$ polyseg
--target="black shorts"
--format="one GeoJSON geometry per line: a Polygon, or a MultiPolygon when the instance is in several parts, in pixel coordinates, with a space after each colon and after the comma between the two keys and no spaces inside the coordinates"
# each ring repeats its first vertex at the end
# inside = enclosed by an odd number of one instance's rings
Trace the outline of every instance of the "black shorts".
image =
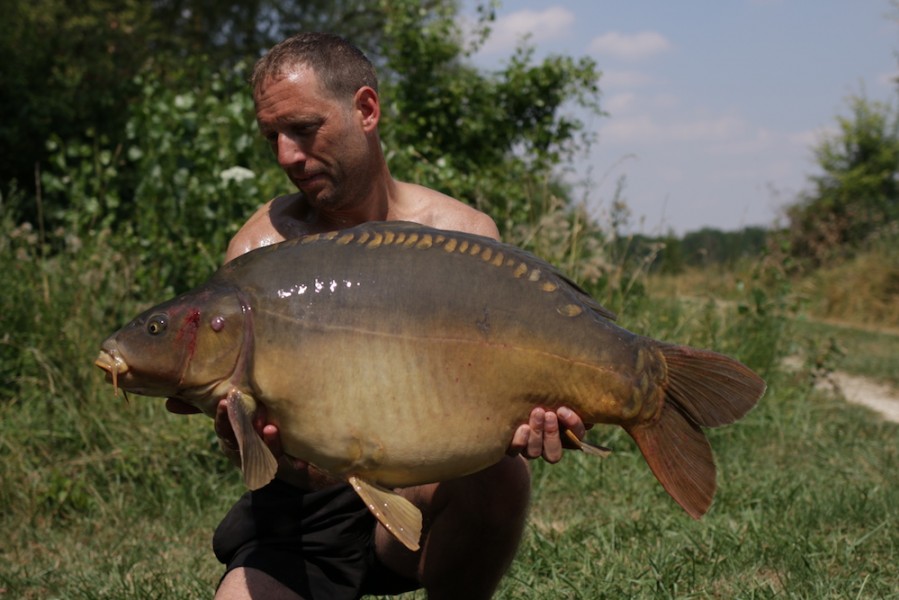
{"type": "Polygon", "coordinates": [[[343,484],[308,493],[276,480],[261,489],[244,494],[223,519],[213,536],[213,549],[218,560],[226,565],[226,574],[235,568],[246,567],[263,571],[306,599],[354,599],[370,594],[390,595],[421,588],[417,581],[404,578],[388,569],[376,559],[374,543],[375,519],[349,485],[343,484]]]}

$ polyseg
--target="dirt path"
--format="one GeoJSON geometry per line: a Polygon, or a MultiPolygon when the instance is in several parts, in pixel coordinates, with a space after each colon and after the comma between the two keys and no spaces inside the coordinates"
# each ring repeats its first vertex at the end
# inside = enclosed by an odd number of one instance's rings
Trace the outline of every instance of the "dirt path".
{"type": "MultiPolygon", "coordinates": [[[[840,371],[835,371],[828,374],[817,382],[817,387],[838,393],[849,402],[867,407],[877,412],[884,418],[890,421],[899,423],[899,392],[890,386],[862,376],[854,375],[840,371]]],[[[803,361],[798,357],[789,357],[784,361],[788,369],[800,369],[803,361]]]]}
{"type": "Polygon", "coordinates": [[[843,395],[847,401],[865,406],[872,409],[881,414],[884,418],[893,422],[899,422],[899,396],[896,391],[889,386],[863,377],[837,371],[830,374],[827,379],[837,391],[843,395]]]}
{"type": "MultiPolygon", "coordinates": [[[[841,395],[849,402],[867,407],[875,411],[890,421],[899,423],[899,391],[895,388],[868,378],[839,371],[833,371],[817,383],[819,387],[833,391],[841,395]]],[[[899,335],[899,330],[877,326],[849,323],[828,319],[818,319],[820,322],[835,326],[899,335]]],[[[707,303],[710,298],[684,295],[678,297],[689,303],[707,303]]],[[[788,368],[799,369],[801,365],[801,359],[797,357],[788,357],[785,362],[788,368]]],[[[714,299],[715,304],[724,307],[733,304],[729,301],[714,299]]]]}

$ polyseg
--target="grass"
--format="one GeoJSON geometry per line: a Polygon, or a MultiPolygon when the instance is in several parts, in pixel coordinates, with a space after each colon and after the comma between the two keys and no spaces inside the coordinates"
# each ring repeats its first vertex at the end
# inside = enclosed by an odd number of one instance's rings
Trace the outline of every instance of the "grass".
{"type": "Polygon", "coordinates": [[[600,467],[576,456],[557,469],[538,466],[539,491],[536,495],[528,538],[512,573],[504,585],[502,598],[551,597],[554,593],[567,598],[896,598],[899,581],[894,565],[898,542],[899,490],[894,475],[897,464],[896,425],[873,421],[866,412],[802,389],[790,376],[778,375],[763,402],[743,423],[711,434],[719,465],[719,493],[711,511],[702,521],[692,522],[663,494],[628,441],[616,433],[604,442],[619,450],[600,467]]]}
{"type": "MultiPolygon", "coordinates": [[[[602,461],[571,453],[557,466],[535,463],[531,514],[522,547],[497,596],[502,599],[579,598],[899,598],[897,518],[899,514],[897,426],[815,390],[808,370],[791,374],[779,368],[780,359],[792,346],[827,349],[829,334],[861,368],[888,377],[896,340],[808,322],[793,325],[780,308],[779,296],[735,284],[722,296],[689,301],[647,296],[629,299],[621,316],[622,325],[659,337],[718,349],[736,355],[766,375],[770,389],[760,405],[737,425],[709,432],[719,465],[719,492],[709,515],[693,522],[663,493],[630,439],[617,428],[597,427],[590,434],[595,442],[614,448],[613,456],[602,461]]],[[[0,299],[0,523],[5,539],[0,551],[0,598],[153,599],[209,598],[222,571],[209,548],[213,528],[242,490],[239,476],[219,453],[208,418],[169,415],[159,400],[114,398],[92,362],[101,339],[141,307],[130,301],[132,263],[97,244],[47,258],[29,250],[28,231],[0,238],[0,283],[7,292],[0,299]]]]}
{"type": "Polygon", "coordinates": [[[815,319],[803,318],[797,320],[796,327],[806,344],[805,353],[813,360],[824,368],[837,369],[864,376],[889,384],[899,390],[899,329],[895,330],[821,321],[815,319]]]}

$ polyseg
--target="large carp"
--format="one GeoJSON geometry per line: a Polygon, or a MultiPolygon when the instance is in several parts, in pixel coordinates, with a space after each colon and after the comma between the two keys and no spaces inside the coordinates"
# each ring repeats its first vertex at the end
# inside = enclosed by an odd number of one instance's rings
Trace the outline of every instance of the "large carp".
{"type": "Polygon", "coordinates": [[[744,365],[721,354],[665,343],[632,333],[612,323],[614,316],[549,264],[520,249],[479,236],[432,229],[410,223],[377,222],[331,233],[311,235],[253,251],[225,264],[205,284],[145,312],[105,341],[96,363],[115,386],[142,395],[181,398],[212,417],[220,400],[227,397],[228,415],[239,442],[244,479],[253,490],[273,479],[277,462],[251,425],[258,404],[264,404],[268,420],[277,425],[285,452],[349,481],[381,522],[410,548],[418,548],[421,523],[419,510],[389,489],[455,478],[481,470],[501,460],[517,426],[526,422],[533,407],[570,407],[586,422],[619,424],[634,438],[655,476],[674,499],[696,519],[710,507],[717,479],[710,446],[700,428],[731,424],[750,410],[765,391],[765,383],[744,365]]]}

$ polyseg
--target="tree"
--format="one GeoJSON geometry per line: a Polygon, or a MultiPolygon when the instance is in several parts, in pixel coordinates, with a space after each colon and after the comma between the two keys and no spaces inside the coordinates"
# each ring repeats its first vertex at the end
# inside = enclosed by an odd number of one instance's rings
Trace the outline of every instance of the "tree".
{"type": "MultiPolygon", "coordinates": [[[[182,289],[218,265],[227,240],[255,207],[272,196],[293,191],[257,133],[247,78],[252,61],[239,61],[227,68],[203,55],[168,61],[148,60],[131,82],[132,88],[120,131],[91,130],[72,136],[51,135],[43,176],[43,201],[47,230],[63,229],[75,235],[91,235],[98,230],[110,229],[121,249],[147,265],[142,289],[182,289]]],[[[583,137],[583,124],[566,116],[561,108],[572,99],[596,106],[598,74],[590,61],[555,56],[535,65],[530,51],[522,47],[499,74],[482,73],[468,64],[452,1],[437,1],[429,12],[416,0],[374,0],[375,9],[387,18],[376,59],[382,66],[384,118],[382,133],[393,173],[400,179],[424,183],[489,211],[506,232],[514,224],[535,223],[547,212],[559,213],[559,221],[580,222],[576,244],[586,244],[591,229],[572,211],[566,189],[557,182],[555,171],[583,137]]]]}
{"type": "MultiPolygon", "coordinates": [[[[209,68],[229,69],[244,60],[254,61],[262,51],[289,34],[305,29],[336,30],[365,48],[377,48],[386,17],[377,0],[156,0],[150,2],[131,0],[0,0],[0,54],[8,58],[0,63],[0,147],[10,150],[0,162],[0,195],[17,181],[18,187],[33,190],[36,169],[47,160],[46,141],[52,136],[68,141],[84,140],[84,134],[119,138],[128,115],[128,107],[139,92],[133,78],[149,71],[173,84],[175,77],[197,78],[202,73],[185,74],[185,64],[199,65],[197,57],[209,68]]],[[[432,0],[429,5],[453,4],[455,0],[432,0]]]]}
{"type": "MultiPolygon", "coordinates": [[[[489,74],[478,71],[465,60],[476,47],[466,47],[455,17],[456,8],[448,2],[425,14],[416,0],[381,0],[387,18],[381,52],[387,67],[383,73],[383,96],[386,109],[384,135],[392,170],[400,177],[435,187],[489,212],[503,226],[507,223],[532,222],[536,208],[528,202],[536,193],[558,184],[556,171],[579,148],[591,142],[582,122],[567,115],[563,108],[571,102],[598,112],[599,74],[592,59],[552,56],[535,65],[532,47],[520,46],[500,72],[489,74]]],[[[491,15],[486,10],[481,25],[488,31],[491,15]]],[[[555,193],[567,197],[565,189],[555,186],[555,193]]]]}
{"type": "Polygon", "coordinates": [[[0,25],[0,54],[8,58],[0,64],[0,148],[9,149],[0,165],[0,193],[15,179],[23,187],[31,189],[35,179],[35,165],[46,157],[45,141],[53,134],[65,139],[83,135],[88,130],[100,132],[120,130],[125,120],[124,106],[134,90],[131,79],[143,61],[145,42],[140,24],[147,21],[149,4],[134,0],[97,0],[74,2],[66,0],[37,0],[30,2],[4,0],[0,25]]]}
{"type": "Polygon", "coordinates": [[[821,173],[810,177],[811,189],[803,194],[798,203],[788,209],[790,242],[793,254],[820,263],[837,252],[849,251],[862,245],[868,238],[899,219],[899,114],[894,106],[868,100],[861,96],[850,99],[851,115],[837,118],[839,131],[824,138],[813,151],[821,173]]]}

